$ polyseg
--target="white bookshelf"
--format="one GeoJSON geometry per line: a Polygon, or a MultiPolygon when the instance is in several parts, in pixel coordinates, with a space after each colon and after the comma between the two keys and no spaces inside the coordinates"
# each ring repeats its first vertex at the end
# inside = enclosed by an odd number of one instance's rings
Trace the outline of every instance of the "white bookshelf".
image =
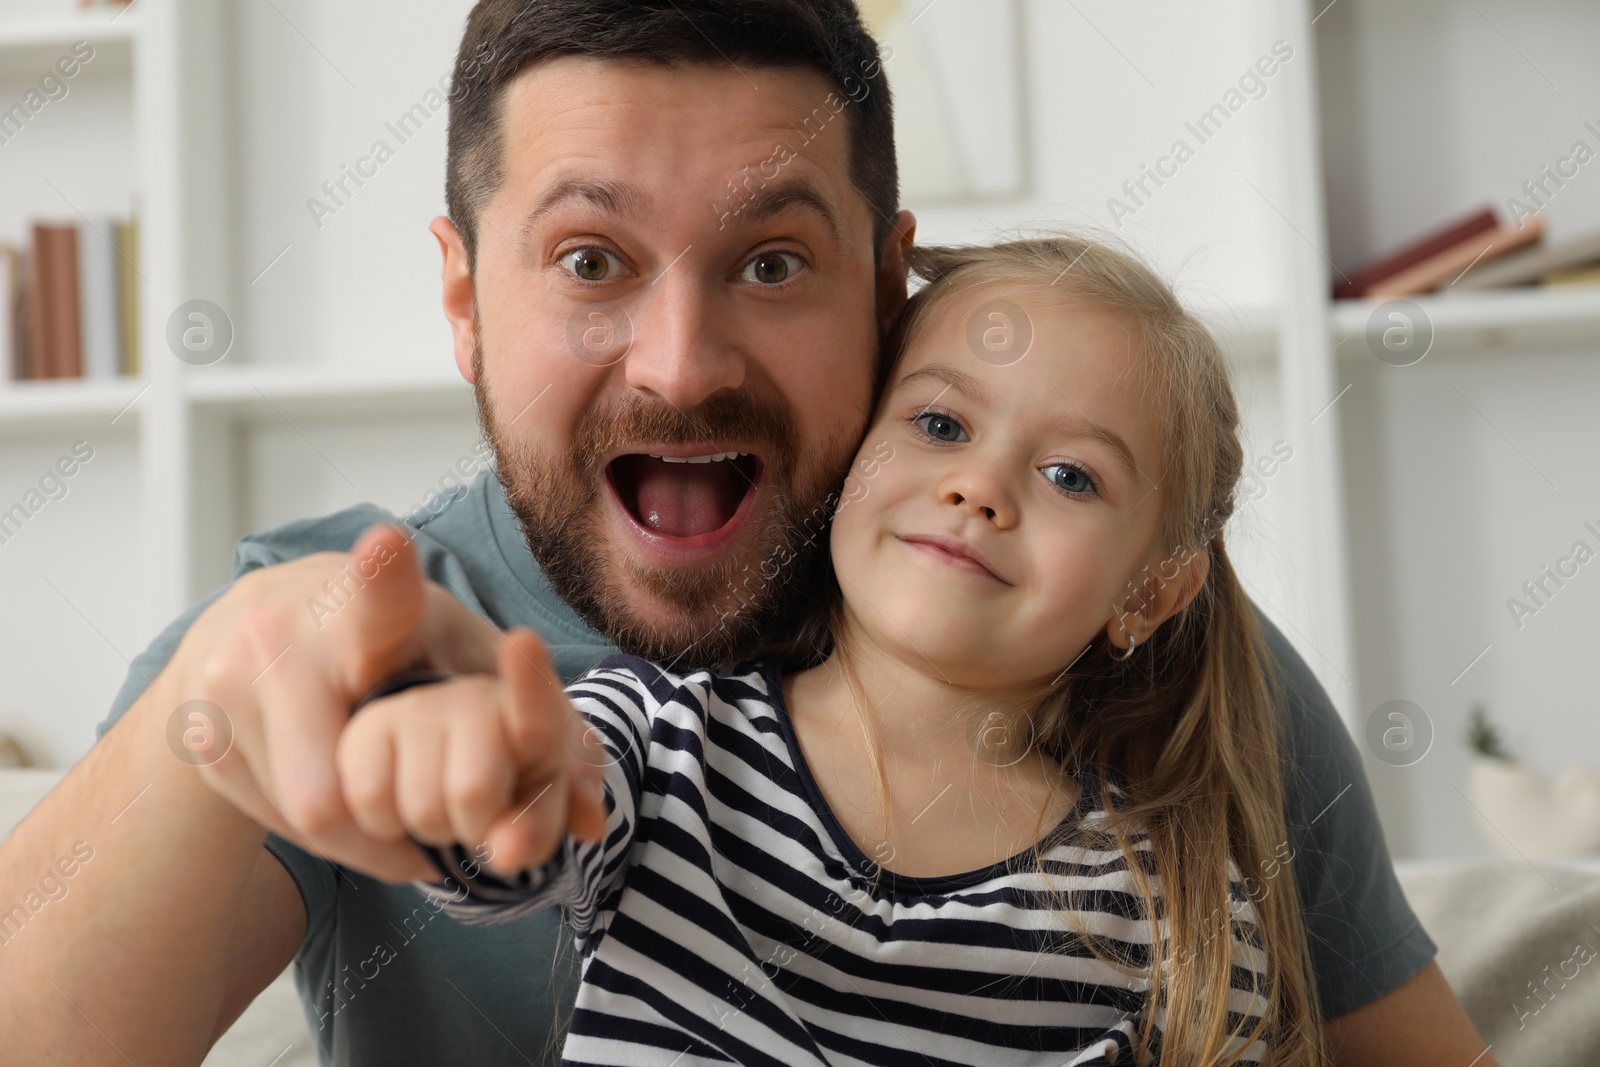
{"type": "Polygon", "coordinates": [[[0,392],[0,427],[11,433],[31,428],[30,432],[48,432],[58,420],[89,424],[137,426],[140,416],[137,401],[150,385],[141,379],[125,378],[94,380],[50,380],[33,382],[9,383],[0,392]]]}
{"type": "Polygon", "coordinates": [[[472,409],[472,388],[450,366],[435,373],[402,372],[375,379],[372,374],[351,370],[329,370],[313,367],[281,367],[240,365],[231,367],[219,366],[203,374],[193,374],[186,380],[185,399],[197,412],[254,418],[274,410],[311,415],[368,412],[384,412],[396,416],[430,412],[449,413],[472,409]]]}
{"type": "MultiPolygon", "coordinates": [[[[1428,295],[1412,298],[1427,316],[1444,351],[1496,345],[1547,345],[1567,340],[1600,339],[1600,286],[1574,286],[1566,288],[1536,288],[1476,291],[1463,295],[1428,295]]],[[[1333,306],[1333,330],[1336,341],[1363,338],[1371,313],[1384,301],[1370,300],[1336,301],[1333,306]]],[[[1357,346],[1348,349],[1351,357],[1370,357],[1370,353],[1357,346]]]]}
{"type": "MultiPolygon", "coordinates": [[[[1600,518],[1600,422],[1600,287],[1446,291],[1412,299],[1434,332],[1433,349],[1417,364],[1398,368],[1376,360],[1364,340],[1373,300],[1331,303],[1331,339],[1337,354],[1344,508],[1350,563],[1347,578],[1361,720],[1352,724],[1363,751],[1365,716],[1391,698],[1413,701],[1431,720],[1434,746],[1413,766],[1391,766],[1369,758],[1368,769],[1392,846],[1399,854],[1434,858],[1485,851],[1469,805],[1466,729],[1470,707],[1482,701],[1514,754],[1548,774],[1567,764],[1595,765],[1600,726],[1593,714],[1593,637],[1600,622],[1600,582],[1573,580],[1520,630],[1505,606],[1527,580],[1583,537],[1596,546],[1584,523],[1600,518]]],[[[1561,0],[1389,3],[1384,0],[1317,0],[1317,160],[1326,180],[1326,223],[1317,244],[1337,268],[1348,271],[1482,205],[1509,219],[1508,200],[1581,139],[1600,149],[1589,127],[1600,92],[1600,73],[1585,47],[1600,34],[1600,8],[1561,0]]],[[[1600,229],[1600,175],[1590,163],[1546,199],[1547,241],[1560,242],[1600,229]]]]}
{"type": "Polygon", "coordinates": [[[46,759],[71,760],[88,744],[85,725],[99,721],[131,658],[188,599],[188,402],[164,340],[167,313],[212,272],[219,257],[215,244],[217,171],[204,146],[217,142],[222,127],[204,108],[218,46],[216,6],[192,0],[141,0],[123,9],[77,11],[74,2],[0,4],[0,106],[9,108],[80,40],[93,44],[94,56],[0,152],[4,154],[4,238],[23,243],[29,217],[76,221],[107,214],[139,219],[140,377],[9,382],[0,385],[0,465],[6,509],[19,502],[77,440],[87,442],[95,454],[66,484],[67,488],[0,545],[0,600],[33,607],[0,623],[6,685],[0,692],[0,725],[20,732],[46,759]]]}
{"type": "Polygon", "coordinates": [[[5,53],[0,59],[0,69],[12,71],[31,58],[30,50],[45,50],[51,59],[77,41],[86,40],[93,44],[132,44],[137,36],[141,18],[136,5],[118,9],[97,9],[41,15],[37,14],[7,17],[0,29],[0,47],[5,53]]]}

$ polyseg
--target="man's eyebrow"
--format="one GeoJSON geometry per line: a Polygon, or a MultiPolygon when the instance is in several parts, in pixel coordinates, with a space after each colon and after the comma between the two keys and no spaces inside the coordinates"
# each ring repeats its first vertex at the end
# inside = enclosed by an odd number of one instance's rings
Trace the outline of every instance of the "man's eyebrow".
{"type": "Polygon", "coordinates": [[[559,207],[572,202],[586,203],[608,214],[623,218],[637,219],[648,215],[648,198],[634,186],[618,181],[570,176],[559,180],[544,193],[523,219],[517,234],[517,246],[524,247],[534,228],[559,207]]]}
{"type": "MultiPolygon", "coordinates": [[[[1138,478],[1137,465],[1131,450],[1122,437],[1110,429],[1095,423],[1079,411],[1075,414],[1054,414],[1045,423],[1050,429],[1064,437],[1075,438],[1088,438],[1103,443],[1115,453],[1120,465],[1131,478],[1138,478]]],[[[930,364],[906,375],[900,379],[899,385],[925,380],[943,383],[947,389],[954,389],[983,406],[992,406],[992,391],[980,380],[965,372],[939,364],[930,364]]]]}
{"type": "Polygon", "coordinates": [[[738,211],[750,224],[758,225],[797,205],[805,207],[818,215],[827,227],[836,246],[844,247],[843,229],[836,210],[812,183],[804,177],[796,177],[777,183],[772,183],[757,191],[738,211]]]}

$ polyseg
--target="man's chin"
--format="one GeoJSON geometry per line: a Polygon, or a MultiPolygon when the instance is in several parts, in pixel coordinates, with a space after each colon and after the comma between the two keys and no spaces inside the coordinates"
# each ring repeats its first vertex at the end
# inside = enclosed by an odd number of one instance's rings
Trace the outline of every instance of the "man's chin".
{"type": "Polygon", "coordinates": [[[765,626],[788,602],[783,579],[797,583],[807,563],[781,548],[773,560],[774,546],[768,543],[775,521],[753,522],[711,560],[689,564],[666,562],[614,525],[599,523],[611,542],[599,544],[588,571],[595,579],[588,589],[567,589],[571,603],[625,652],[665,664],[713,665],[729,663],[753,651],[765,626]],[[780,569],[774,566],[779,559],[788,564],[780,569]]]}
{"type": "Polygon", "coordinates": [[[742,616],[734,611],[739,605],[716,606],[694,610],[633,590],[616,592],[607,623],[608,636],[622,651],[666,666],[713,665],[728,662],[748,652],[756,635],[742,616]]]}

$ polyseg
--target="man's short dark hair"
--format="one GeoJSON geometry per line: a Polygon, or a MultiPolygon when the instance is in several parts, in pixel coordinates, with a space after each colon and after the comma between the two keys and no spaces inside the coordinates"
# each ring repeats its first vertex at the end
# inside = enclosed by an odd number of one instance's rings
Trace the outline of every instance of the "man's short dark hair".
{"type": "MultiPolygon", "coordinates": [[[[451,84],[445,196],[449,215],[461,235],[470,267],[475,270],[480,213],[504,182],[505,149],[501,108],[508,83],[533,63],[564,56],[640,61],[671,67],[682,65],[809,68],[828,76],[837,86],[847,130],[851,182],[874,212],[874,252],[880,252],[899,202],[890,93],[877,44],[863,26],[854,0],[479,0],[468,17],[451,84]]],[[[803,116],[796,116],[796,128],[803,131],[803,116]]]]}

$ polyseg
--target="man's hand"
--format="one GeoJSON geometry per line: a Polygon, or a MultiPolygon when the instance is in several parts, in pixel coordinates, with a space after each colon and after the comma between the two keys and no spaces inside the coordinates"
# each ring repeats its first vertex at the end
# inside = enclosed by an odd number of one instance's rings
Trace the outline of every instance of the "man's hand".
{"type": "MultiPolygon", "coordinates": [[[[501,632],[441,587],[423,579],[414,547],[403,530],[384,524],[367,530],[348,553],[319,553],[246,574],[194,621],[169,664],[173,688],[185,700],[207,700],[221,709],[232,729],[232,744],[224,755],[200,769],[206,783],[251,819],[310,852],[394,882],[429,876],[429,865],[409,842],[376,838],[358,827],[345,803],[336,772],[335,749],[353,709],[380,681],[407,669],[428,668],[454,673],[494,673],[501,632]]],[[[489,695],[480,691],[457,696],[456,705],[489,695]]]]}
{"type": "Polygon", "coordinates": [[[585,758],[588,725],[560,687],[541,641],[527,629],[510,631],[499,645],[498,676],[463,676],[407,689],[365,705],[338,739],[336,759],[344,800],[358,827],[373,840],[404,843],[409,835],[434,847],[460,842],[470,851],[487,844],[487,864],[504,875],[549,861],[566,833],[590,841],[604,837],[603,775],[597,760],[585,758]]]}

